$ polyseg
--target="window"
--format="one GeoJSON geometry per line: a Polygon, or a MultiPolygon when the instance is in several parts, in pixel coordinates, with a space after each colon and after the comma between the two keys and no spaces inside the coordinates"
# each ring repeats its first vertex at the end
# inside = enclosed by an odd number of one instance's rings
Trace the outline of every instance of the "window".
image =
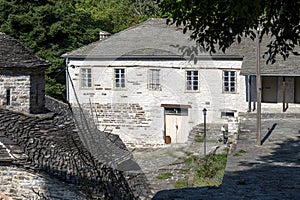
{"type": "Polygon", "coordinates": [[[186,90],[189,91],[199,91],[199,72],[196,70],[192,71],[186,71],[186,90]]]}
{"type": "Polygon", "coordinates": [[[236,71],[223,71],[223,92],[226,93],[236,93],[236,71]]]}
{"type": "Polygon", "coordinates": [[[117,68],[118,69],[114,69],[114,78],[115,88],[119,89],[124,88],[125,88],[125,69],[121,69],[117,68]]]}
{"type": "Polygon", "coordinates": [[[151,90],[161,90],[160,81],[160,70],[158,69],[150,69],[148,73],[148,89],[151,90]]]}
{"type": "Polygon", "coordinates": [[[11,103],[11,91],[12,90],[8,89],[6,91],[6,105],[10,105],[11,103]]]}
{"type": "Polygon", "coordinates": [[[81,84],[81,88],[91,88],[92,86],[92,79],[91,68],[81,68],[80,70],[80,74],[81,80],[80,78],[81,84]]]}

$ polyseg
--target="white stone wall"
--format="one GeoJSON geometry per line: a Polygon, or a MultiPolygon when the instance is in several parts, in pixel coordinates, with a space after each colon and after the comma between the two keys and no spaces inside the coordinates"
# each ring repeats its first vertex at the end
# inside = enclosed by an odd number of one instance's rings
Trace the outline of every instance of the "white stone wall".
{"type": "MultiPolygon", "coordinates": [[[[193,126],[203,122],[203,108],[207,108],[207,123],[224,121],[221,118],[221,112],[228,110],[246,111],[247,107],[245,89],[245,83],[244,76],[239,76],[242,61],[198,61],[196,64],[184,61],[105,61],[100,62],[94,61],[75,61],[69,60],[69,66],[75,66],[75,68],[69,67],[69,72],[79,99],[80,103],[88,104],[90,102],[96,105],[111,104],[111,105],[120,104],[127,105],[137,104],[142,110],[145,119],[143,123],[129,124],[123,127],[121,122],[119,127],[113,129],[113,132],[118,134],[125,142],[140,143],[163,144],[164,126],[164,109],[160,104],[177,104],[190,105],[189,111],[189,117],[187,129],[191,130],[193,126]],[[237,94],[226,94],[222,93],[222,69],[231,70],[237,70],[237,94]],[[197,69],[200,74],[199,82],[200,88],[199,92],[187,92],[185,89],[186,70],[197,69]],[[160,69],[161,75],[160,79],[162,87],[160,91],[152,91],[147,89],[148,69],[160,69]],[[115,90],[113,83],[113,67],[126,68],[126,89],[122,90],[115,90]],[[79,72],[81,67],[91,67],[93,76],[92,89],[80,89],[79,72]]],[[[77,105],[74,93],[69,81],[69,99],[72,104],[77,105]]],[[[99,108],[96,112],[102,112],[99,108]]]]}
{"type": "Polygon", "coordinates": [[[19,111],[29,112],[29,107],[30,107],[29,103],[30,95],[30,76],[28,75],[21,75],[17,76],[7,75],[1,75],[0,73],[0,106],[9,108],[16,109],[19,111]],[[11,104],[10,106],[6,106],[6,93],[7,89],[10,89],[10,96],[11,96],[10,100],[11,104]]]}
{"type": "Polygon", "coordinates": [[[74,185],[70,185],[56,180],[49,177],[50,176],[40,174],[32,173],[21,168],[14,166],[0,166],[0,193],[4,194],[8,196],[13,199],[25,200],[32,199],[43,199],[43,197],[47,199],[67,199],[65,200],[84,199],[75,192],[79,190],[74,185]]]}

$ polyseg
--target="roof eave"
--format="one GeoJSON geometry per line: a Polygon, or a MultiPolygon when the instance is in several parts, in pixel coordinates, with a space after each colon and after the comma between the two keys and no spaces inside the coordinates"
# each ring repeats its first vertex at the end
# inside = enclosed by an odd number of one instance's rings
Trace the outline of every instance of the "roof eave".
{"type": "MultiPolygon", "coordinates": [[[[92,55],[63,55],[60,57],[76,60],[191,60],[191,56],[171,55],[130,55],[116,56],[92,55]]],[[[240,56],[236,56],[220,55],[206,55],[202,56],[196,56],[195,59],[198,60],[227,60],[242,61],[244,57],[240,56]]]]}

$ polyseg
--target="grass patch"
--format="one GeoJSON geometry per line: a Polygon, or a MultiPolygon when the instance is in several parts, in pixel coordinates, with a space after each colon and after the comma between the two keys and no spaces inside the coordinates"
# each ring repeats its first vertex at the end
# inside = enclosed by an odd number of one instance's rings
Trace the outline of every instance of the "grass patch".
{"type": "Polygon", "coordinates": [[[174,187],[176,189],[184,188],[188,187],[188,180],[179,180],[175,182],[174,187]]]}
{"type": "Polygon", "coordinates": [[[163,173],[156,176],[157,179],[167,179],[172,177],[173,175],[173,173],[169,172],[165,172],[167,173],[163,173]]]}
{"type": "Polygon", "coordinates": [[[242,150],[240,150],[234,154],[232,155],[235,156],[240,156],[244,153],[246,153],[246,151],[241,149],[242,150]]]}
{"type": "Polygon", "coordinates": [[[205,157],[205,158],[198,162],[195,168],[194,186],[219,186],[222,182],[222,180],[224,175],[227,159],[227,154],[210,154],[205,157]]]}
{"type": "Polygon", "coordinates": [[[181,169],[181,173],[184,174],[189,174],[190,172],[190,170],[188,169],[181,169]]]}

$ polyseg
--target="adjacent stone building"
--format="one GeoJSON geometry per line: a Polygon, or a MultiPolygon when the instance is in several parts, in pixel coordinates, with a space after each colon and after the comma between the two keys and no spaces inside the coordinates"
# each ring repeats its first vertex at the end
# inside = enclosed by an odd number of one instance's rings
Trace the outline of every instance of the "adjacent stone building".
{"type": "Polygon", "coordinates": [[[7,108],[19,111],[31,113],[40,113],[44,112],[45,98],[45,70],[49,67],[50,63],[47,61],[40,58],[33,54],[18,41],[10,36],[0,32],[0,107],[7,108]]]}
{"type": "Polygon", "coordinates": [[[98,131],[86,138],[84,134],[92,134],[83,131],[79,134],[80,122],[76,124],[69,106],[50,97],[45,97],[45,84],[44,73],[50,63],[37,57],[13,38],[0,32],[0,98],[1,102],[0,109],[0,199],[61,199],[71,200],[78,199],[134,199],[142,195],[146,198],[148,190],[142,190],[141,182],[143,177],[134,172],[134,178],[130,173],[125,176],[124,172],[112,167],[105,159],[114,161],[125,155],[116,155],[117,150],[125,154],[126,158],[118,159],[118,163],[125,165],[124,162],[130,160],[130,164],[135,163],[129,159],[133,156],[127,149],[118,150],[121,148],[116,143],[124,144],[113,135],[108,136],[98,131]],[[93,143],[95,147],[103,148],[103,150],[93,151],[85,145],[92,143],[82,142],[101,135],[101,140],[106,146],[101,146],[100,139],[93,143]],[[134,184],[139,184],[136,191],[134,184]],[[135,180],[140,177],[139,181],[135,180]]]}

